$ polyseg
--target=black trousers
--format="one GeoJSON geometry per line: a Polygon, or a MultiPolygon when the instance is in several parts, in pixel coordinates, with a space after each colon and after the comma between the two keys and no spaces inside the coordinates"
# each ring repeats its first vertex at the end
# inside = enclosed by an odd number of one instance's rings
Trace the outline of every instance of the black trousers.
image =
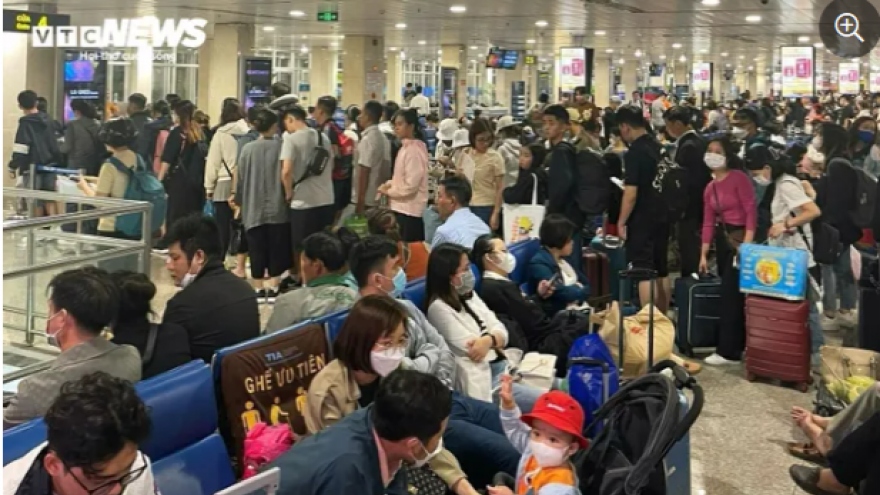
{"type": "Polygon", "coordinates": [[[233,218],[233,211],[227,201],[216,201],[212,204],[214,205],[215,219],[217,223],[220,239],[221,251],[225,256],[228,252],[232,232],[231,227],[231,222],[233,218]]]}
{"type": "Polygon", "coordinates": [[[702,219],[698,218],[688,218],[686,217],[677,223],[676,229],[680,258],[680,265],[681,277],[689,277],[698,272],[701,250],[701,237],[702,219]]]}
{"type": "Polygon", "coordinates": [[[745,319],[745,296],[740,292],[739,281],[739,269],[732,267],[734,257],[738,255],[727,240],[723,230],[719,226],[715,233],[715,240],[718,269],[721,280],[721,297],[724,302],[721,307],[718,343],[716,353],[728,360],[740,360],[745,349],[746,338],[745,319]]]}
{"type": "Polygon", "coordinates": [[[425,231],[424,222],[422,217],[415,217],[398,212],[394,212],[396,217],[402,241],[408,243],[425,241],[425,231]]]}
{"type": "Polygon", "coordinates": [[[861,489],[859,493],[871,495],[880,493],[880,412],[878,412],[846,437],[827,455],[830,468],[839,482],[849,487],[858,488],[861,484],[861,489]]]}

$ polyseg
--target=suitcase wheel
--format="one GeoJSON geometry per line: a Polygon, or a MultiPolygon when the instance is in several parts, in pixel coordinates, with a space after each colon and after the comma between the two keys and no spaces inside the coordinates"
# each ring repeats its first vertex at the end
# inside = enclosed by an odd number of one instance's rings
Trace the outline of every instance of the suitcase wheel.
{"type": "Polygon", "coordinates": [[[810,385],[808,382],[797,382],[795,389],[802,393],[806,393],[809,391],[810,385]]]}
{"type": "Polygon", "coordinates": [[[750,372],[746,372],[746,380],[750,382],[754,382],[757,378],[758,377],[754,374],[750,372]]]}

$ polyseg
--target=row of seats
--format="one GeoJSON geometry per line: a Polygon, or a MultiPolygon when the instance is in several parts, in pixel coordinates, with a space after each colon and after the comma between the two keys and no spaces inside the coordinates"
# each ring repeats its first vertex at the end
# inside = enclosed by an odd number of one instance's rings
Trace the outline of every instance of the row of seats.
{"type": "MultiPolygon", "coordinates": [[[[218,415],[215,388],[220,391],[222,363],[224,359],[238,352],[263,346],[271,341],[291,335],[308,327],[322,326],[326,337],[328,354],[348,314],[347,310],[317,319],[306,321],[287,329],[219,350],[215,355],[210,366],[200,361],[195,361],[160,375],[136,384],[136,390],[149,409],[153,423],[153,434],[140,448],[152,460],[154,474],[158,488],[165,495],[212,494],[233,484],[235,480],[228,451],[218,431],[218,415]]],[[[42,419],[37,419],[4,432],[3,461],[5,465],[27,453],[46,439],[46,427],[42,419]]],[[[540,246],[536,238],[511,245],[509,250],[517,259],[517,269],[510,276],[517,283],[525,282],[525,266],[540,246]]],[[[409,283],[402,295],[420,308],[425,308],[425,281],[423,277],[409,283]]]]}

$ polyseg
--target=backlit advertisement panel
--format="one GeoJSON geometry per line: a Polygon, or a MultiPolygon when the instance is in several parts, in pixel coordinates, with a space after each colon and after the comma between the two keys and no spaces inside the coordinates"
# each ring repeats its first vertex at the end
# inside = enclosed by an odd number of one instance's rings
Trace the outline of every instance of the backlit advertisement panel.
{"type": "Polygon", "coordinates": [[[781,47],[781,61],[782,97],[791,97],[812,96],[815,92],[815,77],[814,73],[815,61],[814,47],[781,47]]]}

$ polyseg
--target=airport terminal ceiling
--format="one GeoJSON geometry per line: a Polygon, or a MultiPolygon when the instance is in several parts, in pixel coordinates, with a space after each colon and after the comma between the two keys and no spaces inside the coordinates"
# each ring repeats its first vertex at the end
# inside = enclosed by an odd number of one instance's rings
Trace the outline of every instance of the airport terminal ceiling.
{"type": "MultiPolygon", "coordinates": [[[[559,47],[577,45],[595,48],[597,57],[606,56],[614,60],[625,58],[657,62],[663,59],[695,61],[730,61],[732,67],[763,66],[769,69],[780,45],[819,45],[817,67],[841,61],[822,50],[817,26],[821,11],[831,0],[554,0],[382,0],[300,1],[193,0],[185,1],[60,0],[53,3],[59,13],[70,14],[75,25],[101,18],[153,15],[164,18],[203,17],[211,23],[252,23],[257,26],[254,50],[340,47],[344,35],[382,35],[387,50],[404,50],[407,56],[421,59],[433,56],[444,45],[462,45],[473,59],[484,55],[490,46],[527,50],[541,57],[553,57],[559,47]],[[337,11],[338,22],[318,22],[318,12],[337,11]]],[[[7,3],[4,8],[26,8],[7,3]]]]}

